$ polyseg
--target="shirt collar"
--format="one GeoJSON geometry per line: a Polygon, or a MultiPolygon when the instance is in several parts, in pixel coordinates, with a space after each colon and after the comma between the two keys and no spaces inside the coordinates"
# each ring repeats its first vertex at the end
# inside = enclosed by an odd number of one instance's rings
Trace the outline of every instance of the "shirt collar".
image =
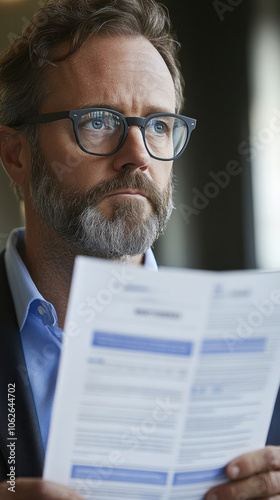
{"type": "MultiPolygon", "coordinates": [[[[8,279],[14,303],[18,324],[21,331],[24,326],[31,306],[35,301],[39,302],[37,309],[42,316],[43,323],[52,326],[57,324],[57,316],[53,305],[46,301],[40,293],[32,280],[28,271],[21,258],[17,249],[18,245],[24,243],[25,233],[25,228],[17,228],[12,231],[8,239],[5,254],[5,261],[8,279]]],[[[144,267],[157,272],[158,267],[152,250],[148,249],[144,257],[144,267]]]]}
{"type": "Polygon", "coordinates": [[[144,267],[150,270],[156,271],[158,270],[158,266],[154,255],[152,250],[150,249],[148,249],[145,254],[144,259],[144,267]]]}
{"type": "Polygon", "coordinates": [[[18,245],[24,241],[25,235],[25,228],[19,228],[13,230],[8,238],[5,255],[5,262],[8,280],[13,298],[18,324],[21,331],[24,326],[30,309],[31,304],[37,301],[38,310],[42,317],[43,322],[51,326],[57,324],[57,317],[56,312],[53,306],[45,300],[36,287],[30,276],[30,275],[19,254],[17,248],[18,245]]]}

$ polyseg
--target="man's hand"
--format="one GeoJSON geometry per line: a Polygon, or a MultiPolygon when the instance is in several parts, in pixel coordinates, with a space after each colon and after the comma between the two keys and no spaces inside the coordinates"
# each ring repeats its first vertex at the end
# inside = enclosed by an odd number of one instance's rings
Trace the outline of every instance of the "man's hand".
{"type": "Polygon", "coordinates": [[[211,489],[206,496],[206,500],[248,500],[255,499],[280,500],[280,447],[267,446],[266,448],[245,454],[235,459],[227,465],[226,472],[231,481],[218,487],[211,489]]]}
{"type": "Polygon", "coordinates": [[[0,483],[0,499],[3,500],[53,500],[84,500],[84,498],[78,493],[68,487],[51,482],[36,478],[16,478],[15,482],[16,484],[15,489],[15,493],[11,493],[8,489],[9,484],[5,481],[0,483]]]}

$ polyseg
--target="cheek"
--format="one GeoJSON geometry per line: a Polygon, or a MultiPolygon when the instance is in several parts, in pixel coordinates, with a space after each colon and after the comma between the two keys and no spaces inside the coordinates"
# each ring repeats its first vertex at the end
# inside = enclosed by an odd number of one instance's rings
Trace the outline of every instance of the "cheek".
{"type": "Polygon", "coordinates": [[[63,129],[57,130],[46,127],[40,134],[40,143],[42,152],[48,167],[57,178],[67,186],[72,187],[74,186],[83,190],[89,189],[106,177],[106,171],[107,167],[103,158],[99,158],[93,157],[83,152],[76,143],[75,137],[73,139],[71,134],[63,129]]]}
{"type": "Polygon", "coordinates": [[[160,190],[164,190],[168,185],[171,179],[172,175],[172,162],[158,162],[158,165],[154,165],[152,170],[151,172],[151,176],[153,181],[160,190]]]}
{"type": "Polygon", "coordinates": [[[40,134],[40,143],[43,154],[51,167],[55,162],[59,162],[67,167],[72,167],[82,161],[82,152],[78,146],[75,139],[74,133],[71,127],[71,123],[61,124],[61,122],[51,122],[53,123],[46,124],[42,126],[40,134]]]}

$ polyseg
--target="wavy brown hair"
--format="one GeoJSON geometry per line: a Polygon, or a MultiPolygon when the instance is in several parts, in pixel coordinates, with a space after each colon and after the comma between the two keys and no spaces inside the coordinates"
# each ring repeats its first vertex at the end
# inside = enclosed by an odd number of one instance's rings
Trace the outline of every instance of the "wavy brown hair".
{"type": "Polygon", "coordinates": [[[25,117],[38,114],[42,100],[49,92],[44,74],[45,70],[50,64],[54,64],[60,60],[55,58],[55,49],[64,42],[69,42],[69,51],[63,59],[72,56],[91,35],[107,36],[106,35],[142,36],[149,40],[162,56],[171,74],[175,88],[177,113],[183,105],[183,80],[178,59],[179,45],[173,32],[167,10],[154,0],[47,0],[45,4],[37,11],[27,28],[19,35],[0,58],[0,124],[13,127],[23,131],[26,135],[31,144],[35,145],[37,140],[37,125],[16,127],[25,117]]]}
{"type": "Polygon", "coordinates": [[[44,71],[49,64],[54,64],[59,61],[53,57],[54,49],[66,41],[70,42],[70,49],[64,59],[74,54],[91,35],[116,35],[137,36],[141,35],[151,42],[164,59],[171,74],[175,86],[177,110],[181,108],[183,100],[182,93],[183,83],[177,55],[179,45],[172,33],[170,21],[166,10],[154,0],[48,0],[45,5],[38,10],[27,28],[14,41],[0,60],[0,124],[11,126],[20,122],[25,117],[38,113],[42,99],[48,92],[44,80],[44,71]]]}

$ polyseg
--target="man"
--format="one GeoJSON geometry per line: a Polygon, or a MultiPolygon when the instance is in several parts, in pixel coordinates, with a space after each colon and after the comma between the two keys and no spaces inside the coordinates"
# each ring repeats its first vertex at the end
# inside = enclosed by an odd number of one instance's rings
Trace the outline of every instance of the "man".
{"type": "MultiPolygon", "coordinates": [[[[80,499],[80,495],[65,487],[40,480],[46,446],[65,314],[74,259],[78,253],[157,268],[150,247],[163,230],[172,210],[172,161],[183,152],[196,121],[177,115],[182,105],[182,83],[176,53],[176,43],[171,35],[169,22],[163,9],[152,0],[50,0],[37,14],[23,35],[14,42],[0,62],[0,150],[3,165],[24,202],[27,230],[12,233],[0,264],[0,281],[2,302],[0,312],[1,419],[0,442],[0,500],[9,498],[7,479],[10,464],[7,446],[7,384],[16,384],[16,482],[14,498],[19,500],[32,499],[58,500],[63,498],[80,499]]],[[[278,447],[270,447],[235,460],[227,469],[230,478],[235,480],[209,493],[223,499],[260,498],[280,498],[280,453],[278,447]]]]}

